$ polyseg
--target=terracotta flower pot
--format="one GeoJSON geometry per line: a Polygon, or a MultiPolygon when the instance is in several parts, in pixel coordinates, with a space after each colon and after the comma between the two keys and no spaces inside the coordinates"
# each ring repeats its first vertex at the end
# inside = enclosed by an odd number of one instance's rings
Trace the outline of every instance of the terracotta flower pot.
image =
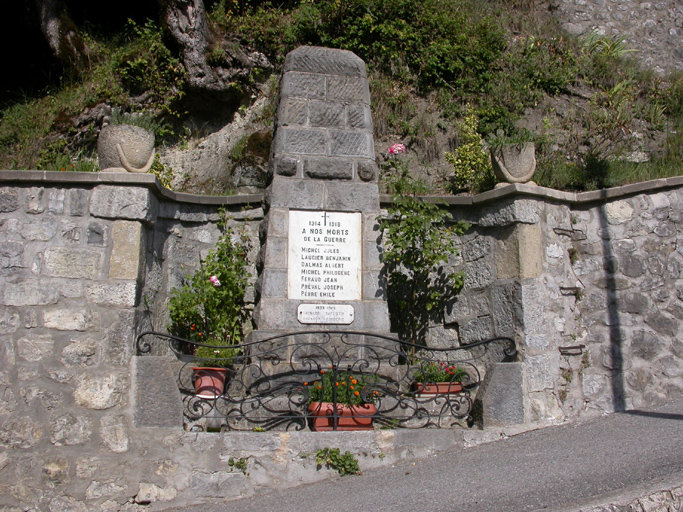
{"type": "Polygon", "coordinates": [[[193,367],[193,381],[197,397],[207,399],[215,399],[223,394],[227,377],[228,370],[224,368],[193,367]]]}
{"type": "Polygon", "coordinates": [[[463,391],[463,386],[461,382],[450,382],[424,383],[417,382],[415,385],[415,391],[420,394],[425,395],[437,395],[444,394],[459,393],[463,391]]]}
{"type": "MultiPolygon", "coordinates": [[[[337,404],[337,431],[373,430],[372,422],[377,410],[374,404],[367,404],[352,406],[337,404]]],[[[330,402],[311,402],[308,407],[309,412],[313,415],[313,423],[312,430],[317,431],[330,431],[334,430],[334,405],[330,402]]]]}

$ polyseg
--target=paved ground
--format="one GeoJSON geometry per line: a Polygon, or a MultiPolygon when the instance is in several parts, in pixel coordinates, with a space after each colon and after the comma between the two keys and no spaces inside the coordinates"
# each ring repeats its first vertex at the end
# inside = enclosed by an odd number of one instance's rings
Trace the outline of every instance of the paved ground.
{"type": "Polygon", "coordinates": [[[469,449],[442,453],[428,459],[368,472],[360,476],[340,478],[216,505],[172,509],[178,512],[201,510],[205,512],[294,512],[323,510],[327,512],[412,512],[416,511],[445,512],[466,511],[470,512],[575,511],[590,505],[606,504],[628,496],[637,497],[657,490],[683,485],[683,400],[678,400],[649,410],[615,414],[580,424],[547,428],[469,449]]]}

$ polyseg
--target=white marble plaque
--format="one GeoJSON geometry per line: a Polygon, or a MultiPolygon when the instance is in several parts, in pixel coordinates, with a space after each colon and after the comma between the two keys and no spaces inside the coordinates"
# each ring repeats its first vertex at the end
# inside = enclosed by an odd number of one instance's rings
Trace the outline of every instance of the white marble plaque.
{"type": "Polygon", "coordinates": [[[354,319],[354,309],[352,305],[348,304],[300,304],[298,307],[298,319],[300,323],[307,324],[351,324],[354,319]]]}
{"type": "Polygon", "coordinates": [[[289,210],[288,288],[288,298],[316,301],[332,300],[336,301],[361,300],[361,271],[362,261],[361,238],[361,213],[318,212],[289,210]]]}

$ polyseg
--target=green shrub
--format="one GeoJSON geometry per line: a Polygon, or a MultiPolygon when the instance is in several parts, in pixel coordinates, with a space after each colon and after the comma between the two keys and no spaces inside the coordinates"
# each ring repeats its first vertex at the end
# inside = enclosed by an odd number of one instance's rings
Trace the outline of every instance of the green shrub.
{"type": "Polygon", "coordinates": [[[247,283],[249,277],[247,256],[250,246],[250,241],[246,231],[237,231],[225,225],[227,221],[223,215],[223,232],[216,245],[194,273],[186,278],[186,285],[171,291],[169,298],[169,310],[171,323],[168,327],[170,333],[207,346],[199,346],[195,354],[199,359],[231,359],[236,353],[229,347],[243,342],[243,326],[249,319],[244,300],[247,283]]]}
{"type": "Polygon", "coordinates": [[[388,188],[392,196],[392,205],[387,211],[387,215],[379,218],[379,225],[386,242],[382,259],[385,264],[389,307],[393,328],[408,341],[415,344],[425,344],[430,319],[440,316],[446,304],[463,285],[463,273],[449,270],[443,267],[451,255],[456,255],[457,236],[463,233],[470,225],[461,221],[450,223],[451,215],[437,204],[426,201],[418,195],[425,192],[424,184],[411,178],[406,169],[395,157],[388,162],[393,169],[388,188]]]}
{"type": "Polygon", "coordinates": [[[489,152],[484,149],[484,142],[477,130],[478,116],[469,108],[463,120],[459,125],[460,131],[460,144],[453,153],[446,152],[445,157],[446,161],[451,164],[453,168],[452,186],[453,192],[468,190],[477,193],[494,187],[495,183],[489,152]]]}

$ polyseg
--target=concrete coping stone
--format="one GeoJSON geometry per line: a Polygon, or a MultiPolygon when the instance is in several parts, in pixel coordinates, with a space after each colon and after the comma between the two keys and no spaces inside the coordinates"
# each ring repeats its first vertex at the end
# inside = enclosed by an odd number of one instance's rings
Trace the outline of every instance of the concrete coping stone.
{"type": "MultiPolygon", "coordinates": [[[[265,194],[257,194],[226,196],[214,196],[175,192],[163,187],[155,176],[150,174],[114,173],[95,173],[25,170],[0,170],[0,183],[43,182],[57,184],[81,184],[86,185],[113,184],[147,187],[162,198],[183,203],[210,205],[261,205],[265,194]]],[[[574,204],[584,204],[682,186],[683,176],[677,176],[630,184],[618,187],[578,193],[568,192],[526,184],[511,184],[473,196],[424,196],[425,201],[455,206],[476,206],[505,198],[514,198],[520,196],[542,200],[547,199],[574,204]]],[[[380,205],[385,207],[391,204],[391,196],[387,194],[380,194],[380,205]]]]}

